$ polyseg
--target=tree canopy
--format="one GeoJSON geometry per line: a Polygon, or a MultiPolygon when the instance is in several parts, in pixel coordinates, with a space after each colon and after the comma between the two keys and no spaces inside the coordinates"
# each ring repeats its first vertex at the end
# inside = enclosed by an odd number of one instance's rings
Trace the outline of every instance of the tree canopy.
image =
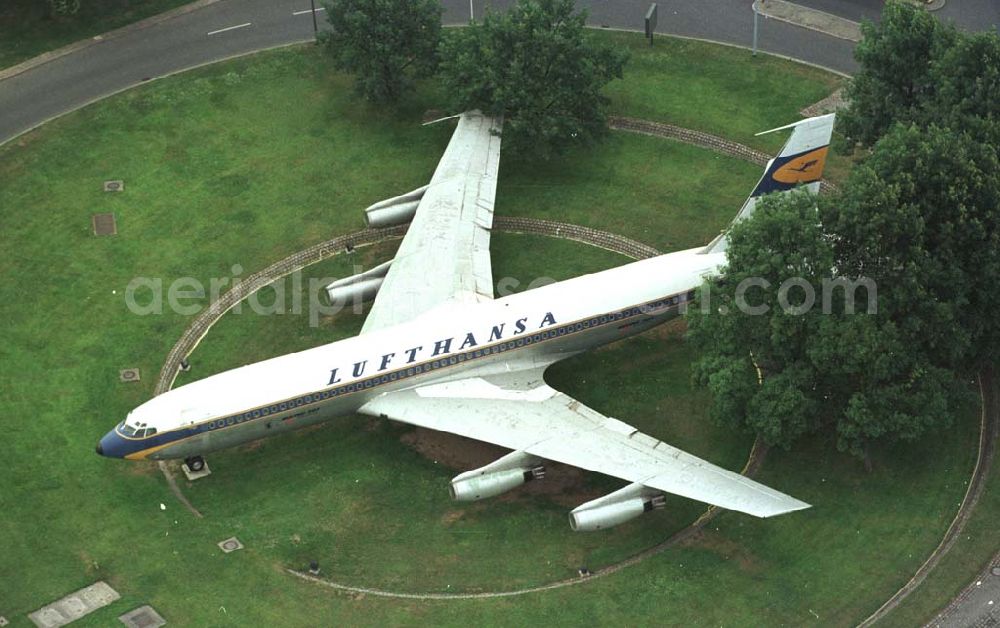
{"type": "Polygon", "coordinates": [[[732,227],[726,272],[702,289],[703,308],[688,313],[690,337],[702,351],[693,373],[714,394],[713,416],[724,423],[752,428],[772,444],[789,445],[796,437],[826,425],[834,426],[840,448],[864,456],[870,443],[885,439],[911,439],[947,422],[964,395],[963,377],[1000,356],[1000,319],[995,315],[1000,299],[992,284],[1000,271],[1000,165],[993,150],[967,136],[939,128],[896,125],[874,146],[871,155],[854,169],[839,196],[815,198],[799,193],[763,198],[754,216],[732,227]],[[805,306],[806,285],[815,297],[811,309],[805,306]],[[781,286],[791,286],[781,300],[781,286]]]}
{"type": "Polygon", "coordinates": [[[831,245],[824,239],[816,218],[815,200],[804,192],[785,196],[773,195],[761,199],[753,216],[732,226],[727,254],[728,265],[723,275],[708,282],[700,291],[700,307],[688,311],[689,336],[701,356],[694,366],[695,379],[713,392],[713,418],[726,424],[750,427],[772,444],[786,445],[817,426],[822,406],[815,387],[819,381],[817,368],[808,359],[809,344],[815,341],[821,318],[819,307],[799,313],[799,306],[806,305],[806,292],[799,286],[783,285],[789,278],[798,277],[815,289],[829,272],[833,257],[831,245]],[[789,309],[779,304],[779,291],[783,294],[789,309]]]}
{"type": "Polygon", "coordinates": [[[754,216],[732,228],[726,272],[702,288],[702,308],[689,313],[689,336],[702,350],[693,375],[714,393],[713,416],[723,422],[756,430],[769,443],[787,446],[804,433],[829,426],[836,432],[838,448],[865,456],[871,443],[887,439],[911,439],[945,424],[966,393],[968,375],[1000,358],[1000,295],[993,284],[1000,271],[1000,95],[1000,37],[992,33],[965,35],[911,5],[889,0],[880,25],[864,24],[864,39],[855,50],[861,67],[848,88],[849,108],[841,118],[840,131],[869,148],[837,195],[813,198],[796,193],[762,199],[754,216]],[[812,286],[822,307],[790,309],[774,289],[794,276],[812,286]],[[741,286],[764,279],[771,289],[751,288],[766,311],[748,311],[739,304],[741,286]],[[871,312],[857,302],[851,314],[850,290],[824,290],[836,282],[866,286],[853,296],[875,303],[871,312]]]}
{"type": "Polygon", "coordinates": [[[926,11],[904,2],[889,0],[883,8],[881,21],[877,25],[867,21],[862,23],[862,39],[855,48],[854,55],[860,66],[845,91],[850,107],[842,114],[840,128],[846,136],[871,146],[897,121],[910,122],[921,118],[920,112],[936,90],[937,80],[932,64],[959,38],[954,27],[942,23],[926,11]]]}
{"type": "Polygon", "coordinates": [[[396,102],[411,87],[413,78],[432,74],[436,67],[436,54],[440,38],[442,6],[435,0],[328,0],[323,4],[332,31],[322,31],[319,36],[320,43],[332,54],[336,67],[355,75],[356,90],[367,99],[379,103],[396,102]]]}
{"type": "Polygon", "coordinates": [[[520,0],[503,13],[488,13],[483,21],[449,34],[441,44],[441,76],[455,111],[474,109],[505,117],[504,132],[505,151],[520,152],[530,149],[532,153],[547,157],[572,145],[590,142],[606,133],[606,98],[600,91],[609,81],[620,77],[627,57],[623,52],[595,44],[584,32],[585,12],[575,12],[572,0],[520,0]]]}
{"type": "Polygon", "coordinates": [[[81,7],[81,3],[80,0],[48,0],[49,7],[52,14],[59,17],[74,15],[78,13],[81,7]]]}
{"type": "Polygon", "coordinates": [[[863,274],[877,281],[880,289],[879,317],[889,317],[910,340],[936,356],[939,365],[952,369],[977,368],[1000,357],[1000,324],[996,314],[1000,300],[993,284],[1000,271],[1000,166],[994,149],[965,135],[932,126],[927,128],[898,125],[876,144],[870,156],[855,168],[838,202],[823,205],[822,222],[835,237],[836,265],[841,272],[863,274]]]}
{"type": "Polygon", "coordinates": [[[853,53],[861,66],[848,85],[846,95],[850,105],[841,116],[840,130],[849,138],[870,148],[896,123],[935,124],[958,132],[967,131],[984,141],[999,145],[1000,139],[1000,36],[993,32],[969,34],[959,32],[952,25],[941,22],[925,10],[899,0],[891,0],[884,6],[881,22],[877,25],[867,22],[862,25],[863,38],[853,53]]]}

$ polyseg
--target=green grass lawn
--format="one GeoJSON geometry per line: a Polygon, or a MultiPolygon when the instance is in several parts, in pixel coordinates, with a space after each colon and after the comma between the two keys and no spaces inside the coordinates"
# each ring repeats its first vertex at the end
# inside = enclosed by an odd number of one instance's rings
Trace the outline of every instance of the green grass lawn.
{"type": "MultiPolygon", "coordinates": [[[[701,130],[772,153],[779,150],[788,135],[781,133],[758,136],[754,134],[793,122],[801,118],[800,109],[820,100],[845,84],[843,78],[810,66],[795,64],[767,54],[752,57],[747,50],[727,46],[711,45],[699,41],[665,37],[657,39],[653,47],[631,33],[595,32],[594,37],[630,51],[631,55],[623,80],[614,82],[608,88],[614,114],[658,121],[701,130]]],[[[827,159],[826,178],[836,182],[843,181],[850,169],[851,159],[832,150],[827,159]]]]}
{"type": "MultiPolygon", "coordinates": [[[[446,125],[422,127],[416,123],[434,98],[421,94],[399,112],[378,113],[356,103],[347,79],[329,72],[311,47],[267,53],[155,82],[67,116],[0,148],[0,309],[5,342],[0,345],[0,414],[12,462],[0,480],[0,613],[26,626],[25,614],[100,577],[119,589],[124,599],[78,623],[85,626],[108,626],[123,612],[149,602],[174,625],[433,625],[570,623],[763,625],[820,622],[847,625],[865,616],[907,580],[947,527],[972,466],[977,424],[975,407],[957,417],[955,426],[911,445],[878,449],[871,475],[820,436],[789,452],[772,451],[759,479],[815,505],[813,509],[769,521],[726,512],[700,537],[606,579],[540,595],[484,601],[426,602],[346,596],[292,579],[282,571],[317,557],[329,578],[416,591],[469,590],[537,583],[572,574],[579,564],[604,565],[668,536],[700,513],[701,505],[673,497],[666,510],[603,534],[573,534],[565,518],[572,505],[527,491],[469,506],[449,502],[445,486],[456,471],[417,454],[403,441],[408,429],[359,417],[212,456],[213,478],[184,489],[207,517],[193,519],[173,498],[153,466],[101,459],[92,452],[97,437],[149,396],[163,357],[191,319],[173,314],[140,317],[127,313],[121,293],[133,276],[221,278],[238,262],[244,276],[310,244],[362,227],[361,207],[427,181],[451,132],[446,125]],[[120,234],[110,239],[90,235],[90,216],[95,211],[115,211],[120,234]],[[236,534],[248,549],[224,556],[214,543],[236,534]],[[111,196],[100,191],[103,179],[124,178],[127,191],[111,196]],[[118,369],[140,366],[140,383],[119,384],[118,369]]],[[[694,246],[722,228],[760,173],[754,166],[661,140],[616,133],[602,146],[546,164],[502,163],[497,211],[565,220],[611,229],[666,249],[694,246]]],[[[751,439],[708,423],[705,393],[690,388],[686,365],[695,357],[674,337],[660,331],[560,364],[547,375],[551,383],[600,410],[732,469],[742,465],[751,439]]],[[[355,333],[362,318],[345,313],[311,328],[303,317],[228,314],[193,354],[193,377],[355,333]]],[[[494,234],[494,272],[529,282],[540,266],[554,279],[621,263],[623,258],[581,245],[536,237],[494,234]]],[[[391,256],[392,244],[325,261],[307,272],[335,276],[391,256]]],[[[751,94],[749,108],[777,106],[800,95],[751,94]]],[[[581,492],[609,490],[618,485],[607,478],[585,477],[578,483],[581,492]]],[[[708,54],[689,60],[726,83],[717,59],[708,54]]],[[[734,126],[751,129],[756,115],[734,112],[734,126]]],[[[701,108],[707,121],[717,115],[709,99],[701,108]]],[[[785,62],[773,71],[798,71],[785,62]]]]}
{"type": "Polygon", "coordinates": [[[783,133],[755,137],[756,133],[778,127],[800,119],[802,108],[827,96],[844,83],[842,78],[813,67],[794,63],[767,54],[752,57],[747,50],[690,40],[666,37],[658,38],[652,48],[641,38],[629,33],[604,32],[594,35],[632,53],[623,80],[614,82],[608,88],[614,113],[664,122],[705,131],[767,151],[776,151],[787,138],[783,133]]]}
{"type": "Polygon", "coordinates": [[[901,628],[922,623],[941,610],[984,569],[1000,547],[998,543],[997,524],[1000,519],[1000,461],[994,459],[983,494],[964,530],[946,556],[930,574],[921,586],[880,623],[901,628]]]}
{"type": "Polygon", "coordinates": [[[47,0],[5,0],[0,5],[0,69],[6,68],[43,53],[77,41],[103,33],[190,2],[194,0],[82,0],[79,12],[75,16],[55,17],[50,14],[47,0]]]}

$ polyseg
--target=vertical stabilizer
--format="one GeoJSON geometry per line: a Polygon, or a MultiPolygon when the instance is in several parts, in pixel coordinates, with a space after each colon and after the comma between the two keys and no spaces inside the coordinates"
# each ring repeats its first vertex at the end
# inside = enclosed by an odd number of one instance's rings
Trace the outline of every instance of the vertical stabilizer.
{"type": "MultiPolygon", "coordinates": [[[[801,184],[814,194],[818,191],[828,151],[836,114],[831,114],[810,118],[784,126],[757,134],[761,135],[791,128],[793,132],[778,155],[769,161],[763,175],[735,218],[734,223],[748,217],[753,213],[758,198],[771,192],[786,192],[801,184]]],[[[716,253],[725,252],[728,242],[728,227],[727,230],[714,239],[702,252],[706,253],[716,253]]]]}

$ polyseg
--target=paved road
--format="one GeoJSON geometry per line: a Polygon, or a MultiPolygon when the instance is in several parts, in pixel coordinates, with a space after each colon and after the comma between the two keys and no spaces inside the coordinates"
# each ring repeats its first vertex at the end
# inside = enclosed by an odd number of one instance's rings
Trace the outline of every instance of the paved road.
{"type": "MultiPolygon", "coordinates": [[[[308,0],[225,0],[140,30],[132,30],[0,82],[0,144],[60,114],[152,78],[257,49],[310,39],[313,35],[308,0]],[[248,23],[242,28],[213,32],[248,23]]],[[[659,32],[750,45],[752,36],[752,15],[747,0],[660,0],[659,32]]],[[[855,68],[851,53],[851,43],[781,22],[761,18],[760,49],[798,58],[849,73],[855,68]]],[[[587,0],[579,3],[589,8],[592,25],[641,30],[648,0],[587,0]]],[[[490,5],[500,10],[510,2],[477,0],[445,0],[445,24],[467,23],[471,9],[480,18],[490,5]]],[[[323,13],[319,13],[319,23],[324,24],[323,13]]]]}

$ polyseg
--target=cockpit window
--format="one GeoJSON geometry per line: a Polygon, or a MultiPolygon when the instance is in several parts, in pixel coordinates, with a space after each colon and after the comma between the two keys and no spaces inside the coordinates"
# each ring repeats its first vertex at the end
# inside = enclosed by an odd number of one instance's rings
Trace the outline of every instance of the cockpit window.
{"type": "Polygon", "coordinates": [[[152,427],[148,427],[143,423],[137,423],[133,426],[128,424],[123,420],[117,427],[118,432],[124,436],[131,438],[146,438],[156,434],[157,432],[156,428],[152,427]]]}

